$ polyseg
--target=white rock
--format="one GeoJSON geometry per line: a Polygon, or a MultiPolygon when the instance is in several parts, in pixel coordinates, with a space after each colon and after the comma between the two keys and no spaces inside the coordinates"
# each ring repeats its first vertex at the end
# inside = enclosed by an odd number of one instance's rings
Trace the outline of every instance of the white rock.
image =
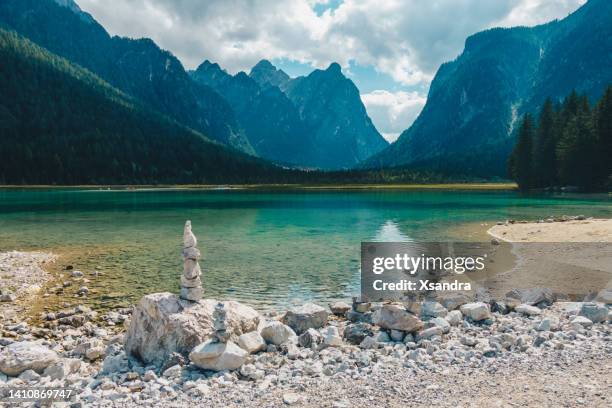
{"type": "Polygon", "coordinates": [[[606,304],[612,304],[612,288],[605,288],[607,289],[603,289],[599,292],[598,293],[593,300],[595,302],[600,302],[606,304]]]}
{"type": "Polygon", "coordinates": [[[441,327],[435,326],[419,331],[416,335],[416,337],[417,341],[427,339],[434,336],[440,336],[443,334],[443,330],[441,327]]]}
{"type": "Polygon", "coordinates": [[[306,303],[306,304],[288,311],[285,314],[282,321],[294,330],[296,334],[300,334],[311,328],[317,329],[322,327],[327,324],[328,316],[328,312],[322,307],[312,303],[306,303]]]}
{"type": "Polygon", "coordinates": [[[241,348],[231,341],[224,343],[216,342],[210,340],[195,347],[189,355],[190,361],[200,368],[207,370],[219,371],[228,370],[234,370],[240,368],[246,361],[249,353],[241,348]]]}
{"type": "MultiPolygon", "coordinates": [[[[144,296],[140,301],[133,312],[129,328],[125,336],[125,349],[128,354],[140,359],[147,364],[153,364],[159,367],[174,352],[185,355],[190,352],[193,348],[209,339],[213,332],[213,311],[218,301],[211,299],[207,299],[196,302],[186,301],[171,293],[159,293],[144,296]]],[[[224,306],[227,313],[226,325],[232,341],[237,342],[240,335],[257,330],[260,318],[259,313],[252,308],[234,301],[225,301],[224,306]]]]}
{"type": "Polygon", "coordinates": [[[528,304],[521,304],[517,306],[516,305],[515,310],[516,312],[530,316],[540,315],[542,312],[542,310],[535,306],[532,306],[528,304]]]}
{"type": "Polygon", "coordinates": [[[256,331],[253,331],[248,333],[242,334],[238,339],[238,345],[243,349],[252,354],[266,349],[266,343],[262,336],[256,331]]]}
{"type": "Polygon", "coordinates": [[[9,376],[16,376],[27,370],[31,369],[41,374],[46,368],[59,360],[56,352],[36,342],[25,341],[10,343],[0,354],[0,371],[9,376]]]}
{"type": "Polygon", "coordinates": [[[460,324],[463,320],[463,315],[461,311],[457,310],[451,310],[445,318],[451,326],[456,326],[460,324]]]}
{"type": "Polygon", "coordinates": [[[297,340],[296,333],[288,326],[278,321],[272,321],[265,324],[261,329],[260,333],[263,338],[267,343],[276,345],[280,345],[295,338],[297,340]]]}
{"type": "Polygon", "coordinates": [[[323,343],[324,345],[330,347],[337,347],[342,345],[342,339],[336,326],[330,326],[323,330],[323,334],[324,338],[323,343]]]}
{"type": "Polygon", "coordinates": [[[474,321],[479,321],[484,320],[491,317],[489,308],[487,304],[482,302],[477,302],[475,303],[469,303],[461,306],[460,310],[464,316],[471,318],[474,321]]]}
{"type": "Polygon", "coordinates": [[[380,345],[378,341],[372,336],[368,336],[363,339],[359,345],[360,348],[365,349],[375,349],[379,347],[380,345]]]}

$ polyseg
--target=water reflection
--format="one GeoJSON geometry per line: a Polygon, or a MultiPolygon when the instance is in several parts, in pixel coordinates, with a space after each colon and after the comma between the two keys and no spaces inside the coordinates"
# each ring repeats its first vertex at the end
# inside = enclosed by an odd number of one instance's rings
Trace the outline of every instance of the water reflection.
{"type": "Polygon", "coordinates": [[[397,223],[391,220],[387,220],[384,224],[380,226],[373,240],[375,242],[413,242],[414,240],[402,232],[399,227],[397,223]]]}

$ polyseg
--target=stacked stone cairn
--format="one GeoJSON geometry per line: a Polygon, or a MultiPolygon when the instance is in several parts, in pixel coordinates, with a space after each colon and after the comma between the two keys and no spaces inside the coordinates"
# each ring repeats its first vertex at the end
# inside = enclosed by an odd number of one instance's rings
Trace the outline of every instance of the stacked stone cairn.
{"type": "Polygon", "coordinates": [[[185,224],[183,239],[183,247],[184,269],[181,279],[181,286],[180,297],[183,299],[196,302],[202,299],[203,293],[202,283],[200,278],[201,270],[198,261],[201,255],[197,247],[197,239],[193,233],[191,227],[191,221],[187,220],[185,224]]]}
{"type": "Polygon", "coordinates": [[[213,314],[213,319],[214,337],[216,341],[222,343],[226,343],[229,339],[230,335],[227,330],[226,323],[226,311],[223,303],[219,302],[215,307],[213,314]]]}

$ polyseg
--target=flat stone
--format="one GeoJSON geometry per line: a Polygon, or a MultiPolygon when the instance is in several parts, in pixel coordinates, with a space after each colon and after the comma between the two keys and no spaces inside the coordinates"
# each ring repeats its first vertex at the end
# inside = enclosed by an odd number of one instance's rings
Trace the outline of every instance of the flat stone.
{"type": "Polygon", "coordinates": [[[529,305],[530,304],[522,304],[516,307],[515,306],[515,311],[518,313],[524,314],[530,316],[540,315],[543,311],[537,307],[529,305]]]}
{"type": "Polygon", "coordinates": [[[322,307],[312,303],[307,303],[299,307],[286,312],[283,318],[283,323],[292,328],[298,335],[301,334],[310,328],[318,329],[326,325],[328,318],[328,312],[322,307]]]}
{"type": "Polygon", "coordinates": [[[226,343],[221,343],[210,340],[195,347],[189,355],[190,362],[203,369],[216,371],[233,370],[240,368],[246,361],[249,353],[230,341],[226,343]]]}
{"type": "Polygon", "coordinates": [[[10,343],[0,354],[0,371],[9,376],[17,376],[27,370],[33,370],[41,374],[45,369],[59,360],[59,358],[56,352],[37,342],[25,341],[10,343]]]}
{"type": "Polygon", "coordinates": [[[197,261],[190,259],[186,259],[184,262],[184,267],[183,276],[188,279],[194,279],[200,276],[201,276],[201,269],[197,261]]]}
{"type": "Polygon", "coordinates": [[[407,311],[401,305],[393,304],[384,304],[381,308],[373,313],[372,318],[372,323],[384,329],[393,330],[400,330],[406,332],[413,332],[417,331],[423,327],[423,324],[421,320],[407,311]]]}
{"type": "Polygon", "coordinates": [[[572,324],[576,324],[581,326],[585,328],[590,328],[593,324],[593,322],[589,319],[583,316],[575,316],[571,321],[572,324]]]}

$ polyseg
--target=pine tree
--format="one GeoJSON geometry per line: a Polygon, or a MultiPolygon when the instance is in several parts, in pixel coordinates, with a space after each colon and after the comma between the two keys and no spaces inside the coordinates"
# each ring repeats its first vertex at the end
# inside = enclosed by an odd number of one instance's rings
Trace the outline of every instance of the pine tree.
{"type": "Polygon", "coordinates": [[[609,86],[604,93],[597,106],[595,112],[595,135],[597,146],[598,169],[600,182],[609,186],[612,181],[612,86],[609,86]]]}
{"type": "Polygon", "coordinates": [[[535,187],[546,187],[555,185],[557,180],[556,173],[556,155],[557,133],[556,113],[551,100],[549,97],[545,102],[541,110],[538,123],[538,127],[535,133],[533,152],[533,170],[534,177],[533,182],[535,187]]]}
{"type": "Polygon", "coordinates": [[[533,135],[534,131],[533,120],[530,114],[526,114],[519,128],[518,140],[512,155],[510,162],[510,171],[513,178],[518,183],[519,187],[524,190],[533,187],[533,168],[532,164],[533,148],[533,135]]]}

